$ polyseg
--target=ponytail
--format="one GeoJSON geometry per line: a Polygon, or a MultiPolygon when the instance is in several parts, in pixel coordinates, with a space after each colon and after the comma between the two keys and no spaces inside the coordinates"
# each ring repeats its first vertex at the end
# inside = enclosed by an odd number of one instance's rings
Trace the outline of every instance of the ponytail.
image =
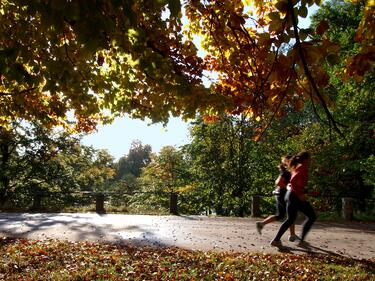
{"type": "Polygon", "coordinates": [[[296,155],[292,156],[289,162],[289,168],[294,169],[297,165],[302,163],[310,158],[310,154],[306,151],[302,151],[296,155]]]}

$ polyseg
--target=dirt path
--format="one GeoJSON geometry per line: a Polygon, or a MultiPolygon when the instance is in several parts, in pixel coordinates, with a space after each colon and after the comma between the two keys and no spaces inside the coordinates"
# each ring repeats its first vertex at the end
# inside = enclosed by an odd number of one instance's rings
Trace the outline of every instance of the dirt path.
{"type": "MultiPolygon", "coordinates": [[[[52,238],[78,241],[82,240],[115,242],[164,247],[173,246],[196,250],[203,250],[276,253],[277,249],[269,245],[269,241],[273,238],[279,226],[279,223],[270,224],[265,227],[261,236],[255,230],[255,219],[247,218],[233,218],[190,216],[152,216],[107,214],[109,215],[87,214],[28,214],[0,213],[0,236],[15,237],[25,237],[35,239],[47,239],[52,238]]],[[[375,259],[375,223],[339,222],[321,222],[317,221],[314,225],[306,240],[311,244],[310,249],[302,249],[297,247],[295,243],[287,241],[287,233],[282,239],[285,247],[284,251],[299,254],[307,252],[346,256],[359,259],[375,259]]],[[[295,232],[299,233],[301,226],[297,223],[295,232]]]]}

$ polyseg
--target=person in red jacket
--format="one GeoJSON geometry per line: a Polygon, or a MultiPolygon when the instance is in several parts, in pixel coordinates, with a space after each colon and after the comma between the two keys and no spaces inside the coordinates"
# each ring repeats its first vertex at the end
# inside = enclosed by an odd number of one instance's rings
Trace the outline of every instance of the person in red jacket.
{"type": "Polygon", "coordinates": [[[307,217],[302,228],[302,233],[300,237],[299,246],[305,246],[304,240],[311,227],[316,219],[316,215],[310,203],[306,201],[305,194],[305,190],[308,180],[308,167],[310,158],[310,154],[304,150],[290,159],[289,166],[291,173],[291,178],[287,188],[288,190],[286,195],[287,203],[287,218],[280,227],[274,239],[269,243],[273,246],[282,247],[282,244],[280,240],[282,236],[290,226],[294,224],[297,217],[298,210],[300,211],[307,217]]]}

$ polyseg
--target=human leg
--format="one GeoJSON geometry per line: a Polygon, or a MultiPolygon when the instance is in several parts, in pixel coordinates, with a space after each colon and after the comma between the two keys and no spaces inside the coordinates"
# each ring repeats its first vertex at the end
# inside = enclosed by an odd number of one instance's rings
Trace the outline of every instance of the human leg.
{"type": "MultiPolygon", "coordinates": [[[[277,199],[278,203],[277,208],[277,213],[276,215],[278,220],[282,220],[285,216],[286,212],[286,201],[285,195],[287,194],[283,194],[283,196],[279,196],[277,199]]],[[[299,240],[299,238],[295,233],[295,224],[292,224],[289,228],[290,234],[288,238],[289,241],[293,242],[297,240],[299,240]]]]}
{"type": "Polygon", "coordinates": [[[261,222],[264,226],[265,225],[269,223],[273,222],[277,220],[277,217],[275,215],[271,215],[269,216],[261,222]]]}
{"type": "Polygon", "coordinates": [[[286,210],[287,204],[285,199],[285,195],[283,192],[282,195],[276,196],[276,211],[275,216],[276,220],[280,220],[279,221],[283,220],[286,214],[286,210]]]}
{"type": "MultiPolygon", "coordinates": [[[[280,195],[282,196],[277,197],[277,203],[278,201],[277,210],[277,218],[278,220],[282,220],[284,217],[286,213],[286,200],[287,200],[286,196],[286,192],[285,192],[280,195]]],[[[295,233],[295,226],[293,223],[289,228],[290,234],[288,238],[289,241],[293,242],[297,240],[299,240],[299,238],[295,233]]]]}
{"type": "Polygon", "coordinates": [[[294,242],[301,239],[300,238],[300,237],[295,234],[295,224],[293,224],[289,227],[290,233],[290,234],[288,238],[288,239],[290,242],[294,242]]]}
{"type": "Polygon", "coordinates": [[[286,204],[284,198],[280,196],[276,196],[276,211],[275,215],[271,215],[262,221],[256,222],[256,228],[259,234],[261,234],[263,227],[267,224],[278,220],[282,220],[285,216],[286,208],[286,204]]]}
{"type": "Polygon", "coordinates": [[[297,213],[299,205],[299,199],[291,192],[289,192],[288,197],[287,207],[286,212],[287,210],[287,218],[280,227],[273,241],[280,241],[281,238],[288,228],[293,225],[297,216],[297,213]]]}
{"type": "Polygon", "coordinates": [[[269,216],[265,219],[262,221],[256,222],[256,228],[259,234],[261,234],[261,232],[264,226],[267,224],[277,220],[276,216],[274,215],[270,215],[272,216],[269,216]]]}
{"type": "Polygon", "coordinates": [[[311,228],[316,219],[316,215],[315,212],[309,202],[306,201],[302,201],[300,207],[300,211],[307,217],[304,223],[303,224],[301,236],[301,241],[304,241],[304,239],[307,234],[311,228]]]}
{"type": "Polygon", "coordinates": [[[290,231],[290,235],[295,235],[295,224],[293,223],[289,228],[290,231]]]}

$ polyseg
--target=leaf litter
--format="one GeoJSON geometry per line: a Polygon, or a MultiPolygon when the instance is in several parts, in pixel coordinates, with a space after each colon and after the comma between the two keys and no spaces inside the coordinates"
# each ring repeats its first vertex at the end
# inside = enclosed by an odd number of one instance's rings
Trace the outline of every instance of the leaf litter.
{"type": "Polygon", "coordinates": [[[241,280],[374,280],[375,259],[361,260],[338,256],[316,255],[298,255],[286,253],[282,254],[215,252],[194,251],[177,248],[143,247],[137,247],[129,245],[111,244],[96,242],[74,242],[62,240],[32,240],[20,238],[8,238],[2,237],[0,241],[0,280],[93,280],[241,280]]]}

